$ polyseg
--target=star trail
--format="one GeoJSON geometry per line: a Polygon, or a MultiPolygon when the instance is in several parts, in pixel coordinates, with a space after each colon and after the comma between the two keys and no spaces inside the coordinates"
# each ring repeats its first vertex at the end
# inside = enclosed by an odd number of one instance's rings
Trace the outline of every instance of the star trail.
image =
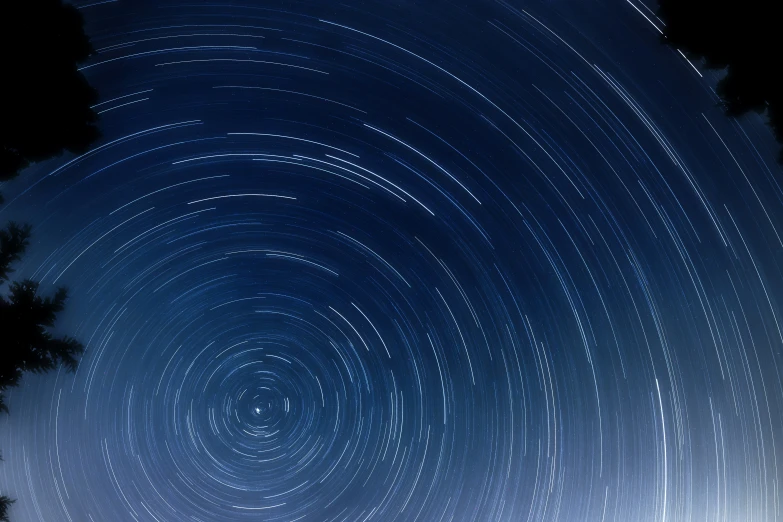
{"type": "Polygon", "coordinates": [[[59,325],[87,346],[77,372],[26,377],[24,386],[9,393],[10,416],[0,421],[0,490],[15,498],[13,521],[358,521],[765,522],[783,519],[783,379],[780,372],[783,343],[783,197],[772,135],[759,115],[731,121],[716,106],[715,75],[661,44],[654,3],[636,0],[496,2],[236,2],[120,0],[80,6],[96,52],[81,70],[99,91],[102,139],[90,152],[37,164],[5,186],[0,218],[32,223],[34,240],[17,273],[40,280],[44,289],[67,284],[72,297],[59,325]]]}

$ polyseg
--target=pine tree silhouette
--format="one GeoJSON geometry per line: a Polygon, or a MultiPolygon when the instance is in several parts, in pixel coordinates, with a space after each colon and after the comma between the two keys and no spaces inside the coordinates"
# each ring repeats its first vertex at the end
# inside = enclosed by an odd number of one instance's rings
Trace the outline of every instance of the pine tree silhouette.
{"type": "MultiPolygon", "coordinates": [[[[8,296],[0,296],[0,331],[4,333],[0,345],[0,411],[9,412],[5,400],[5,392],[8,388],[18,386],[23,373],[44,373],[62,366],[71,371],[75,371],[78,361],[77,357],[84,351],[83,345],[76,340],[67,336],[56,338],[47,330],[53,327],[58,313],[63,310],[67,296],[67,289],[63,287],[57,289],[52,298],[38,295],[39,283],[28,279],[20,282],[11,282],[8,289],[8,296]]],[[[11,272],[10,263],[19,259],[29,244],[30,228],[12,222],[5,229],[0,231],[0,284],[7,282],[11,272]]]]}
{"type": "Polygon", "coordinates": [[[0,521],[5,522],[10,522],[10,519],[8,517],[8,510],[15,501],[4,495],[0,495],[0,521]]]}

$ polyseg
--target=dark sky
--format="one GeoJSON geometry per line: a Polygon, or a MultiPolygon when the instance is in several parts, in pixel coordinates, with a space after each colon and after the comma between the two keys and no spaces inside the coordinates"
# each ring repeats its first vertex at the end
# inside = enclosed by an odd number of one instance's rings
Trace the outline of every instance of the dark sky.
{"type": "Polygon", "coordinates": [[[21,219],[34,225],[34,242],[18,274],[70,287],[72,298],[60,325],[88,346],[78,373],[30,378],[10,395],[11,416],[0,421],[0,490],[18,499],[12,513],[14,522],[63,521],[455,521],[728,521],[768,522],[783,516],[778,498],[783,472],[781,255],[783,251],[783,195],[772,135],[757,116],[735,123],[715,108],[714,75],[702,75],[680,55],[660,44],[652,2],[568,0],[460,5],[438,2],[302,2],[126,0],[82,7],[97,54],[82,69],[101,94],[102,141],[89,154],[38,164],[2,189],[7,199],[0,220],[21,219]]]}

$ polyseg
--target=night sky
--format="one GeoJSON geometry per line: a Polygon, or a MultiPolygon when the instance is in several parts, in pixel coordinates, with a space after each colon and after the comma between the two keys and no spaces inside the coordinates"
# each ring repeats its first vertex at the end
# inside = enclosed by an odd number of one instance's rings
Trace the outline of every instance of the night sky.
{"type": "Polygon", "coordinates": [[[783,519],[780,495],[783,476],[783,273],[783,191],[772,135],[759,115],[733,121],[723,115],[713,90],[717,78],[660,43],[654,2],[559,0],[540,2],[316,2],[125,0],[81,7],[96,53],[81,69],[99,92],[102,139],[89,153],[37,164],[5,187],[0,219],[31,222],[34,240],[15,276],[39,279],[45,292],[67,284],[72,297],[57,326],[87,345],[79,370],[31,377],[9,395],[10,416],[0,420],[0,491],[18,499],[11,512],[14,522],[193,521],[423,521],[646,521],[765,522],[783,519]]]}

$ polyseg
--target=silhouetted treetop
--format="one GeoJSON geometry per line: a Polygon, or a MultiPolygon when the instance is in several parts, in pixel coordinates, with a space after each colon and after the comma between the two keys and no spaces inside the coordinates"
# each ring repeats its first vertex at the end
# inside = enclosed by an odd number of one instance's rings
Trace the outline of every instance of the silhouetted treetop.
{"type": "MultiPolygon", "coordinates": [[[[740,116],[751,110],[758,112],[766,110],[770,125],[778,142],[783,146],[783,73],[780,58],[783,47],[780,32],[779,2],[768,0],[747,0],[740,2],[717,2],[713,0],[659,0],[658,16],[666,24],[663,28],[663,42],[681,51],[691,59],[702,60],[708,68],[727,69],[727,74],[717,85],[717,92],[728,115],[734,117],[740,116]]],[[[783,149],[778,159],[783,164],[783,149]]]]}
{"type": "Polygon", "coordinates": [[[92,52],[92,47],[84,31],[82,16],[76,8],[59,0],[15,0],[4,2],[0,11],[0,50],[2,57],[0,68],[3,77],[2,122],[0,126],[0,181],[8,181],[31,163],[51,158],[66,150],[82,154],[100,136],[96,125],[97,115],[91,107],[97,102],[97,94],[77,68],[92,52]]]}
{"type": "MultiPolygon", "coordinates": [[[[55,369],[61,365],[68,371],[75,371],[78,361],[77,357],[84,351],[83,345],[71,337],[56,338],[48,331],[54,324],[58,313],[63,310],[67,297],[67,289],[59,288],[51,298],[38,296],[38,283],[30,280],[12,282],[8,289],[8,296],[0,296],[0,411],[7,411],[4,394],[8,388],[17,386],[24,372],[41,373],[55,369]]],[[[18,225],[12,222],[0,232],[0,283],[6,282],[11,269],[10,264],[20,259],[29,243],[30,227],[18,225]]]]}

